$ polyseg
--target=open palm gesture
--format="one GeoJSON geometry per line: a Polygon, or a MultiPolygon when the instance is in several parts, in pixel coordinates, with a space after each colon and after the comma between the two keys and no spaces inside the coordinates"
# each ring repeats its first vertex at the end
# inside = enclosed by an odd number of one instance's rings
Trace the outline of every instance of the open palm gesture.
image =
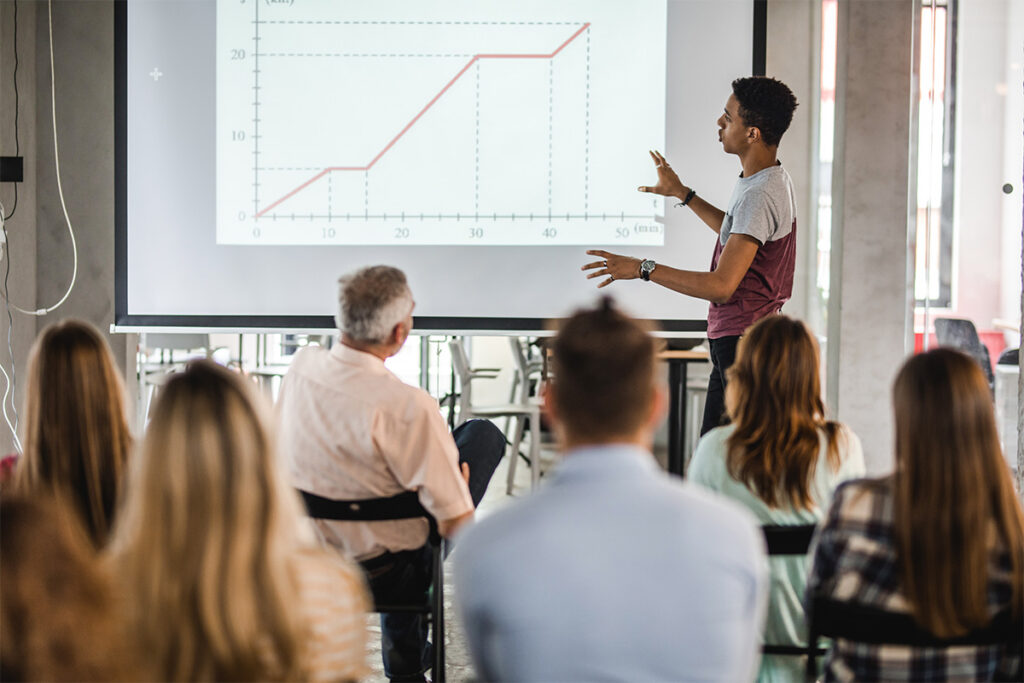
{"type": "Polygon", "coordinates": [[[642,186],[638,187],[638,191],[643,192],[652,193],[664,196],[681,197],[684,195],[684,187],[674,170],[670,166],[665,158],[657,151],[649,151],[657,169],[658,181],[655,186],[642,186]]]}

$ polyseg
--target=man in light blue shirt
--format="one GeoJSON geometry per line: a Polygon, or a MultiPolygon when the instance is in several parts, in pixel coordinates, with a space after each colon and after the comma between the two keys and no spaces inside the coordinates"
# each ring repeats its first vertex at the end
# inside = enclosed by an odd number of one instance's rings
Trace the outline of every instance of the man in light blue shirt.
{"type": "Polygon", "coordinates": [[[661,472],[650,453],[653,431],[664,415],[665,391],[655,379],[655,343],[639,323],[618,312],[607,299],[596,309],[578,312],[564,324],[554,343],[554,382],[548,389],[545,406],[565,455],[545,488],[529,498],[483,519],[459,538],[454,555],[456,597],[478,675],[484,680],[544,681],[607,680],[636,681],[751,681],[757,669],[760,635],[765,615],[768,575],[763,538],[754,518],[739,506],[661,472]]]}

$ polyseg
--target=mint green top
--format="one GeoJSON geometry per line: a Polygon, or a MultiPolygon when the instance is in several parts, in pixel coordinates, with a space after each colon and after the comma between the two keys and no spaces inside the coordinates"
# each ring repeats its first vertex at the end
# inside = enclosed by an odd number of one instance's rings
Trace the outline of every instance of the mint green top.
{"type": "MultiPolygon", "coordinates": [[[[825,432],[819,432],[821,445],[810,492],[816,508],[809,510],[796,510],[788,506],[771,508],[744,484],[731,477],[726,466],[727,440],[734,430],[734,426],[724,426],[708,432],[700,441],[687,471],[687,479],[721,494],[743,505],[751,511],[762,525],[799,525],[820,523],[829,508],[835,488],[844,481],[865,476],[865,466],[859,438],[845,426],[840,429],[838,440],[840,466],[835,472],[828,463],[825,432]]],[[[810,560],[809,556],[778,556],[769,558],[771,573],[770,601],[763,642],[782,645],[801,645],[807,641],[802,603],[810,560]]],[[[797,682],[803,680],[804,663],[802,658],[791,656],[764,656],[762,660],[757,680],[763,682],[797,682]]]]}

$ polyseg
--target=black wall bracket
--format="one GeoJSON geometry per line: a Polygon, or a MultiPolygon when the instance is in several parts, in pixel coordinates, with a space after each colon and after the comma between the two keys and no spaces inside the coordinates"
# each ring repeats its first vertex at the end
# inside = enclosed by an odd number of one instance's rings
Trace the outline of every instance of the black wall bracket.
{"type": "Polygon", "coordinates": [[[24,178],[24,158],[19,156],[0,156],[0,182],[23,182],[24,178]]]}

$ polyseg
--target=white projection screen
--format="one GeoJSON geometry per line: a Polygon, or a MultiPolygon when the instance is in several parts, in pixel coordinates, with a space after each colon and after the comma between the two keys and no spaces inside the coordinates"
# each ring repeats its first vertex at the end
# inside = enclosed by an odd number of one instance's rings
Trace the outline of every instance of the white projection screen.
{"type": "Polygon", "coordinates": [[[764,72],[764,0],[266,0],[135,0],[117,3],[117,237],[116,324],[119,328],[326,329],[333,327],[337,276],[365,265],[392,264],[406,271],[416,299],[416,328],[422,331],[533,331],[606,293],[627,310],[673,334],[698,335],[705,330],[707,304],[637,279],[599,290],[581,271],[587,248],[603,248],[693,270],[708,269],[715,236],[689,210],[635,189],[656,179],[648,149],[662,150],[685,182],[718,206],[726,204],[740,167],[717,141],[716,123],[736,77],[764,72]]]}

